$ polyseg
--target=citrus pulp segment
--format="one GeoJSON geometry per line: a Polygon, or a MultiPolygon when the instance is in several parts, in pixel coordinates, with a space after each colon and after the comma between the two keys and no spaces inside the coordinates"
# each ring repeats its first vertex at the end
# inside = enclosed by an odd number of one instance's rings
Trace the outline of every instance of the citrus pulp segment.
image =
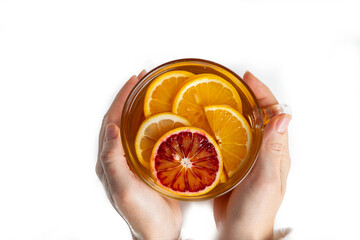
{"type": "Polygon", "coordinates": [[[149,169],[149,164],[151,153],[155,144],[159,138],[167,132],[175,128],[185,126],[189,126],[191,125],[188,120],[172,113],[161,113],[152,116],[145,120],[140,126],[136,136],[135,143],[135,148],[138,159],[142,165],[149,169]]]}
{"type": "Polygon", "coordinates": [[[173,130],[167,133],[160,138],[155,145],[151,157],[150,164],[150,168],[157,184],[166,190],[175,194],[185,196],[196,196],[204,194],[213,189],[219,182],[223,167],[222,157],[218,146],[213,138],[204,131],[198,128],[188,127],[181,127],[173,130]]]}
{"type": "Polygon", "coordinates": [[[241,168],[246,161],[249,155],[252,142],[252,135],[250,126],[244,117],[237,111],[227,106],[218,105],[204,107],[206,117],[218,144],[222,154],[224,163],[224,168],[230,178],[237,170],[241,168]]]}
{"type": "Polygon", "coordinates": [[[188,82],[181,87],[174,100],[172,111],[175,113],[188,119],[193,126],[201,128],[211,134],[211,131],[204,112],[204,107],[209,105],[222,104],[227,105],[241,112],[242,110],[242,106],[240,97],[236,90],[229,82],[218,76],[211,74],[199,74],[194,77],[188,82]]]}
{"type": "Polygon", "coordinates": [[[170,71],[160,75],[151,83],[145,95],[144,106],[144,115],[147,117],[154,114],[164,112],[171,112],[172,108],[172,101],[180,87],[191,77],[195,75],[190,72],[186,71],[170,71]]]}

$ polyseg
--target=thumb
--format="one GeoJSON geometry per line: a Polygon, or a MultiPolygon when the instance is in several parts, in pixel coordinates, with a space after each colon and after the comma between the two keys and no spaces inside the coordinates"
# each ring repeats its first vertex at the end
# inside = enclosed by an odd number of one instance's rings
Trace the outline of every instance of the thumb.
{"type": "Polygon", "coordinates": [[[290,160],[288,146],[288,136],[287,129],[292,116],[283,114],[282,115],[276,116],[271,119],[265,128],[262,146],[260,151],[258,160],[257,164],[262,171],[264,175],[271,178],[274,177],[278,177],[279,174],[283,174],[286,180],[290,167],[290,160]]]}
{"type": "Polygon", "coordinates": [[[113,123],[109,123],[106,127],[105,132],[105,137],[102,150],[100,157],[100,161],[103,168],[109,184],[110,190],[113,194],[119,193],[125,185],[125,181],[129,181],[129,173],[131,172],[127,164],[124,152],[119,135],[120,131],[117,125],[113,123]]]}

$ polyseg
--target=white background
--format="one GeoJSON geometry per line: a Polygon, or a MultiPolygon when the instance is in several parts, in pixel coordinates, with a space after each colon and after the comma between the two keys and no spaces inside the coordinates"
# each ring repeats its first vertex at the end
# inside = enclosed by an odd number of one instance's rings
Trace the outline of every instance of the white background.
{"type": "MultiPolygon", "coordinates": [[[[360,84],[360,9],[354,1],[306,1],[302,2],[282,1],[145,1],[98,1],[92,0],[34,1],[0,0],[0,235],[0,239],[39,239],[43,240],[76,239],[130,239],[130,233],[125,223],[113,209],[107,199],[94,171],[97,151],[97,137],[102,118],[117,92],[128,78],[144,69],[149,70],[166,61],[187,57],[204,58],[223,64],[241,75],[247,70],[251,71],[271,88],[280,102],[289,104],[293,110],[293,119],[290,125],[290,145],[292,164],[287,193],[277,217],[276,228],[293,227],[293,239],[360,239],[359,224],[360,209],[359,204],[360,160],[359,156],[360,84]]],[[[187,204],[184,214],[182,237],[207,240],[215,238],[216,232],[211,209],[211,201],[187,204]]]]}

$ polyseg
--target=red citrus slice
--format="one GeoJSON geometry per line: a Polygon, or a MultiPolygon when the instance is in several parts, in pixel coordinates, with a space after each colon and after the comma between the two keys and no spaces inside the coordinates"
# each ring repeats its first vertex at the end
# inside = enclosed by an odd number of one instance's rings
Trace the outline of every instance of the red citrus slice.
{"type": "Polygon", "coordinates": [[[151,156],[150,165],[151,171],[158,185],[166,190],[178,195],[195,196],[207,193],[215,187],[219,181],[222,172],[223,160],[218,146],[213,138],[207,133],[201,129],[190,127],[181,127],[168,132],[159,139],[155,145],[151,156]]]}

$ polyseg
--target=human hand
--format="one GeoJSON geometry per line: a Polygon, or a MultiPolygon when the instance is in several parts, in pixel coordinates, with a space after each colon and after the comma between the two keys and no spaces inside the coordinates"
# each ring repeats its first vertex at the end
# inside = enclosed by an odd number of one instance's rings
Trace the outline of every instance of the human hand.
{"type": "MultiPolygon", "coordinates": [[[[290,159],[288,147],[288,136],[287,129],[291,116],[287,115],[280,115],[272,118],[265,127],[262,144],[257,161],[249,175],[231,192],[219,197],[214,200],[214,218],[221,237],[221,239],[273,239],[273,228],[275,217],[283,199],[285,192],[287,179],[290,168],[290,159]]],[[[271,91],[250,72],[246,72],[243,78],[255,94],[261,107],[265,107],[278,103],[271,91]]]]}
{"type": "Polygon", "coordinates": [[[147,186],[139,179],[134,174],[130,169],[127,163],[121,141],[119,128],[123,107],[127,97],[137,81],[143,77],[147,72],[143,71],[137,76],[133,76],[118,93],[110,108],[104,117],[99,137],[99,143],[98,158],[96,166],[96,172],[104,187],[109,199],[113,206],[124,219],[127,223],[135,239],[151,239],[164,240],[178,239],[181,231],[182,219],[181,210],[178,201],[166,198],[161,196],[147,186]]]}

